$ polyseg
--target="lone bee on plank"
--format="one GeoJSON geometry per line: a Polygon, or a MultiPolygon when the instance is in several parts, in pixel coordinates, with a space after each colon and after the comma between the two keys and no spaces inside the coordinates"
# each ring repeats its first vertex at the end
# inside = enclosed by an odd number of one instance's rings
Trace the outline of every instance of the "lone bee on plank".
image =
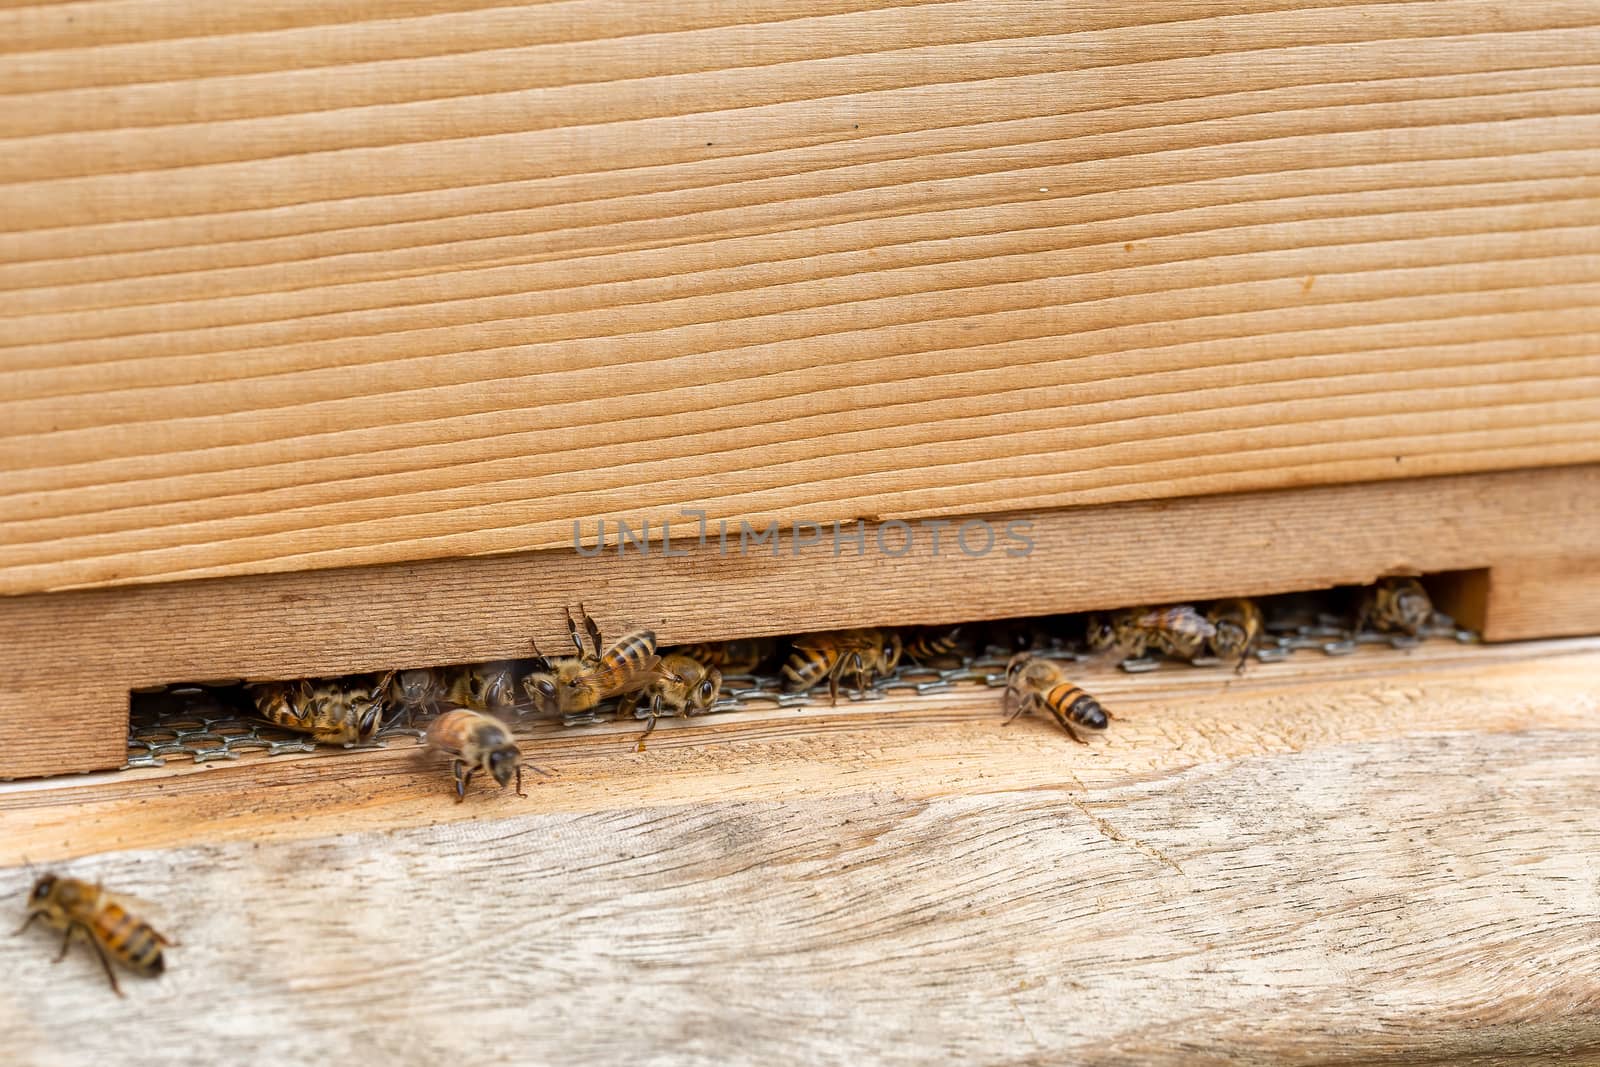
{"type": "Polygon", "coordinates": [[[874,629],[851,629],[799,635],[791,640],[793,651],[781,670],[786,680],[785,688],[792,692],[808,691],[825,679],[829,682],[831,703],[836,706],[840,679],[848,672],[854,675],[857,693],[863,695],[868,684],[876,677],[892,673],[900,661],[902,650],[901,640],[897,632],[874,629]]]}
{"type": "Polygon", "coordinates": [[[1358,609],[1354,630],[1357,634],[1367,625],[1381,633],[1402,634],[1413,637],[1419,636],[1432,619],[1434,611],[1431,599],[1423,586],[1417,579],[1409,577],[1390,577],[1381,579],[1365,592],[1358,609]]]}
{"type": "Polygon", "coordinates": [[[593,647],[592,653],[586,651],[578,627],[569,610],[566,617],[569,633],[578,653],[576,657],[547,657],[530,641],[535,656],[533,669],[522,681],[525,695],[536,708],[566,714],[590,710],[608,698],[639,692],[664,676],[656,650],[656,636],[647,628],[631,631],[603,650],[601,634],[597,625],[580,604],[579,612],[593,647]]]}
{"type": "MultiPolygon", "coordinates": [[[[464,801],[467,788],[473,776],[480,772],[488,773],[502,789],[510,784],[514,775],[517,795],[525,797],[522,787],[522,754],[506,724],[492,716],[468,709],[455,709],[442,714],[429,725],[425,741],[427,748],[452,756],[451,767],[459,804],[464,801]]],[[[540,769],[529,766],[538,773],[547,773],[540,769]]]]}
{"type": "Polygon", "coordinates": [[[380,676],[354,676],[345,678],[258,683],[249,686],[257,715],[274,725],[293,731],[310,734],[316,742],[330,744],[358,744],[371,740],[382,724],[386,697],[393,671],[380,676]]]}
{"type": "Polygon", "coordinates": [[[1008,725],[1019,716],[1038,708],[1048,711],[1075,742],[1088,744],[1073,728],[1074,724],[1089,730],[1101,731],[1107,728],[1111,716],[1096,699],[1068,679],[1060,665],[1053,660],[1023,652],[1015,654],[1008,664],[1002,706],[1006,714],[1004,724],[1008,725]]]}
{"type": "Polygon", "coordinates": [[[664,715],[681,715],[692,716],[703,714],[714,704],[721,692],[722,674],[716,667],[706,665],[686,653],[670,652],[660,658],[659,667],[661,674],[640,691],[624,697],[621,709],[624,713],[635,714],[641,705],[647,710],[648,726],[638,742],[641,751],[645,740],[653,731],[658,718],[664,715]]]}
{"type": "Polygon", "coordinates": [[[1207,613],[1207,620],[1214,626],[1214,633],[1209,643],[1212,653],[1223,661],[1237,660],[1235,673],[1243,673],[1250,655],[1258,645],[1264,632],[1262,613],[1255,601],[1247,598],[1234,598],[1216,602],[1207,613]]]}
{"type": "Polygon", "coordinates": [[[123,994],[112,966],[112,959],[138,975],[157,977],[166,969],[163,948],[174,944],[133,913],[115,896],[100,886],[72,878],[46,873],[36,880],[29,895],[27,919],[15,934],[20,935],[36,920],[43,919],[48,926],[64,932],[61,950],[54,962],[64,959],[74,938],[86,941],[97,952],[112,989],[120,998],[123,994]]]}
{"type": "Polygon", "coordinates": [[[1091,650],[1111,653],[1126,658],[1139,658],[1151,649],[1179,659],[1191,660],[1202,654],[1208,642],[1215,638],[1215,626],[1190,605],[1183,604],[1148,608],[1123,609],[1108,616],[1091,616],[1086,633],[1091,650]]]}

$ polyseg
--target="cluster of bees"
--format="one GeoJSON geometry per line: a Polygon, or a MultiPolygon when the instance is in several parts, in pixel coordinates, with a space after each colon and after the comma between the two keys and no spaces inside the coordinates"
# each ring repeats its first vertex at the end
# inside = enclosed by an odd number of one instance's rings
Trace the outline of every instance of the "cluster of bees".
{"type": "MultiPolygon", "coordinates": [[[[825,684],[835,704],[842,686],[853,686],[858,696],[907,661],[930,667],[994,647],[1010,653],[1002,680],[1005,723],[1034,710],[1049,714],[1075,742],[1086,743],[1077,730],[1105,730],[1113,716],[1067,675],[1067,667],[1046,647],[1061,639],[1033,622],[1000,622],[974,634],[971,628],[856,629],[797,635],[784,643],[772,637],[658,649],[651,630],[632,630],[609,644],[580,604],[578,618],[566,614],[574,655],[550,657],[531,644],[532,656],[518,661],[393,671],[377,676],[253,684],[248,687],[255,714],[273,724],[333,745],[369,742],[384,724],[429,717],[424,738],[427,748],[448,757],[458,803],[480,773],[522,795],[522,770],[545,771],[524,762],[509,720],[532,712],[583,713],[615,700],[619,712],[648,720],[647,737],[661,716],[704,714],[719,700],[725,676],[752,675],[765,665],[777,664],[784,689],[801,694],[825,684]]],[[[1126,609],[1081,620],[1081,646],[1127,667],[1152,655],[1189,662],[1222,661],[1242,671],[1267,634],[1262,608],[1253,600],[1235,598],[1200,607],[1184,604],[1126,609]]],[[[121,994],[111,962],[148,977],[164,971],[163,948],[173,944],[100,885],[47,873],[34,882],[22,931],[39,919],[64,933],[60,960],[77,937],[95,949],[115,992],[121,994]]],[[[1410,638],[1421,636],[1435,619],[1433,604],[1419,581],[1392,577],[1363,590],[1346,619],[1350,636],[1364,631],[1410,638]]]]}

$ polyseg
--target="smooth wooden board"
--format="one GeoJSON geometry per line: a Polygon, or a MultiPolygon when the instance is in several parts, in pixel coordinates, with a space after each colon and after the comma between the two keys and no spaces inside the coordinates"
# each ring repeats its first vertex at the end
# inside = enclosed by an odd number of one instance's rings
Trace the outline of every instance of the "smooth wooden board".
{"type": "Polygon", "coordinates": [[[1032,0],[678,2],[659,8],[606,0],[491,5],[487,0],[276,1],[197,15],[176,0],[6,5],[0,18],[0,594],[522,551],[571,544],[575,519],[660,523],[683,509],[782,523],[1003,511],[1600,460],[1600,19],[1592,1],[1163,0],[1081,6],[1032,0]]]}
{"type": "Polygon", "coordinates": [[[565,551],[0,599],[0,681],[0,777],[110,768],[123,763],[128,689],[187,680],[302,677],[525,656],[530,635],[548,649],[565,645],[563,609],[582,602],[609,634],[648,625],[664,644],[856,626],[950,623],[1366,583],[1385,573],[1490,570],[1487,599],[1461,618],[1503,640],[1557,633],[1600,633],[1600,599],[1553,593],[1550,581],[1520,589],[1496,573],[1600,570],[1600,467],[1578,467],[1117,505],[993,518],[1028,522],[1031,554],[968,556],[923,530],[903,557],[879,553],[875,526],[864,533],[869,549],[835,554],[832,540],[794,552],[789,543],[723,554],[719,543],[679,545],[671,556],[630,549],[589,558],[565,551]],[[1516,610],[1502,621],[1494,612],[1508,601],[1516,610]]]}
{"type": "Polygon", "coordinates": [[[239,1048],[286,1063],[383,1056],[401,1063],[797,1062],[1161,1063],[1594,1062],[1600,1047],[1600,974],[1594,966],[1600,824],[1591,796],[1600,743],[1600,641],[1475,648],[1433,643],[1410,653],[1299,657],[1236,677],[1202,670],[1088,677],[1119,719],[1087,748],[1039,720],[1001,727],[995,691],[972,689],[840,710],[808,709],[666,724],[647,752],[633,753],[628,731],[599,727],[533,741],[528,754],[555,771],[524,799],[487,790],[455,805],[442,772],[405,750],[289,758],[0,787],[0,893],[20,910],[28,859],[150,900],[165,929],[183,941],[159,983],[126,978],[127,1001],[116,1001],[87,953],[51,967],[56,942],[42,935],[0,940],[0,1021],[17,1062],[206,1063],[239,1048]]]}

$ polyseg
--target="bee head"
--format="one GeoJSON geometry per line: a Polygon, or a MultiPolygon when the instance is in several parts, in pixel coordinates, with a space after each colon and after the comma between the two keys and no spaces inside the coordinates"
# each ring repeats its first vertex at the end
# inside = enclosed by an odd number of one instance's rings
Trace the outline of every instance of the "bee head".
{"type": "Polygon", "coordinates": [[[1107,616],[1097,614],[1089,617],[1086,629],[1086,639],[1090,648],[1098,651],[1108,649],[1115,643],[1116,637],[1115,630],[1107,616]]]}
{"type": "Polygon", "coordinates": [[[520,751],[513,745],[508,745],[490,752],[488,760],[490,773],[496,782],[502,787],[510,785],[520,759],[520,751]]]}
{"type": "Polygon", "coordinates": [[[721,672],[715,668],[707,668],[704,676],[696,687],[694,695],[697,706],[701,708],[709,708],[716,700],[720,692],[722,681],[721,672]]]}
{"type": "Polygon", "coordinates": [[[533,704],[543,710],[553,710],[556,705],[558,688],[555,680],[549,673],[535,672],[525,678],[523,684],[526,695],[533,704]]]}
{"type": "Polygon", "coordinates": [[[57,875],[46,873],[38,878],[35,882],[30,895],[30,904],[36,904],[41,903],[49,898],[55,889],[57,882],[57,875]]]}

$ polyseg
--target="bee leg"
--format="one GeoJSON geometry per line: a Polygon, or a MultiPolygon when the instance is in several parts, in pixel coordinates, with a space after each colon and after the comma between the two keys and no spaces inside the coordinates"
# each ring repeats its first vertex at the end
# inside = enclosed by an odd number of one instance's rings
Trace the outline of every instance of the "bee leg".
{"type": "Polygon", "coordinates": [[[856,687],[858,696],[865,697],[869,674],[862,656],[859,652],[853,655],[852,660],[856,677],[856,687]]]}
{"type": "Polygon", "coordinates": [[[654,695],[647,709],[648,721],[646,729],[636,743],[636,752],[641,752],[645,750],[645,741],[655,729],[660,710],[660,693],[654,695]]]}
{"type": "Polygon", "coordinates": [[[60,951],[52,962],[59,964],[67,955],[70,948],[71,940],[74,932],[80,925],[76,923],[69,923],[64,932],[63,939],[60,951]]]}
{"type": "MultiPolygon", "coordinates": [[[[564,609],[566,613],[566,621],[570,637],[577,650],[579,657],[583,658],[585,654],[584,648],[577,624],[574,620],[569,609],[564,609]]],[[[580,614],[583,610],[580,603],[580,614]]]]}
{"type": "Polygon", "coordinates": [[[1007,713],[1002,725],[1007,726],[1032,707],[1032,697],[1018,699],[1015,690],[1008,687],[1002,705],[1003,710],[1007,713]]]}
{"type": "Polygon", "coordinates": [[[591,639],[595,658],[599,659],[602,654],[602,640],[601,633],[595,621],[588,614],[580,601],[579,608],[586,629],[591,639]]]}
{"type": "Polygon", "coordinates": [[[1056,719],[1074,741],[1087,746],[1088,742],[1074,731],[1069,720],[1065,714],[1053,708],[1051,710],[1056,719]]]}
{"type": "Polygon", "coordinates": [[[457,759],[452,762],[452,770],[459,803],[464,801],[466,787],[470,774],[463,775],[466,767],[464,761],[457,759]]]}
{"type": "Polygon", "coordinates": [[[523,791],[522,782],[522,767],[519,763],[516,769],[516,774],[515,793],[520,797],[525,797],[528,795],[523,791]]]}
{"type": "Polygon", "coordinates": [[[827,676],[829,681],[830,701],[831,706],[836,706],[839,686],[839,680],[844,663],[842,658],[830,668],[827,676]]]}
{"type": "Polygon", "coordinates": [[[36,911],[30,913],[25,921],[18,929],[13,932],[12,937],[19,936],[27,930],[32,924],[43,913],[36,911]]]}
{"type": "Polygon", "coordinates": [[[104,968],[113,992],[120,998],[124,996],[117,980],[109,958],[103,947],[93,938],[89,938],[90,943],[94,948],[104,968]]]}

